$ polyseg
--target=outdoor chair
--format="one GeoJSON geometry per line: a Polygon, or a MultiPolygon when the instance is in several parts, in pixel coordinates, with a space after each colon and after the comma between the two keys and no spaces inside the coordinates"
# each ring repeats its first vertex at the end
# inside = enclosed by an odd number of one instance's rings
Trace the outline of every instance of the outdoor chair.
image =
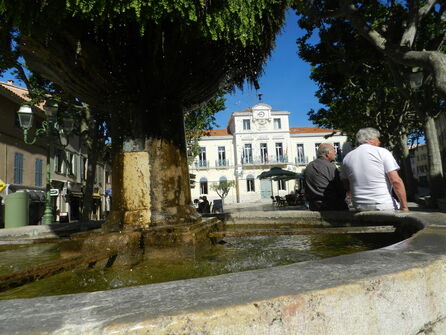
{"type": "Polygon", "coordinates": [[[286,204],[286,200],[283,198],[279,196],[275,196],[276,202],[278,207],[284,207],[286,204]]]}

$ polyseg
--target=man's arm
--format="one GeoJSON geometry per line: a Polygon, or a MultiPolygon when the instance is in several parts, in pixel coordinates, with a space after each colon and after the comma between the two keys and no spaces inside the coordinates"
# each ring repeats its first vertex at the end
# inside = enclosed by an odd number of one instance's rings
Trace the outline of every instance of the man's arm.
{"type": "Polygon", "coordinates": [[[392,171],[388,172],[387,175],[392,186],[399,200],[400,204],[400,210],[405,211],[409,211],[408,207],[407,200],[406,192],[403,180],[400,177],[396,169],[392,171]]]}
{"type": "Polygon", "coordinates": [[[346,192],[349,203],[350,202],[352,201],[352,193],[350,187],[350,183],[348,179],[341,179],[341,181],[346,192]]]}

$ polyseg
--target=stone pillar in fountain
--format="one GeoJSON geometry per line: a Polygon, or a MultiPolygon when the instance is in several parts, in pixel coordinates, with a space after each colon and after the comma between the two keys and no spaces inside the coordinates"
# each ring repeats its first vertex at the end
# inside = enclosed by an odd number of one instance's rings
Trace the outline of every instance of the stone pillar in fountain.
{"type": "Polygon", "coordinates": [[[106,229],[111,230],[119,230],[124,229],[135,230],[139,228],[148,228],[151,216],[150,203],[150,181],[149,158],[148,152],[141,151],[131,152],[126,152],[122,151],[115,154],[113,158],[113,165],[112,169],[113,173],[112,186],[113,191],[112,210],[107,219],[106,229]]]}
{"type": "Polygon", "coordinates": [[[107,219],[106,230],[132,230],[197,222],[201,219],[191,204],[190,186],[185,141],[183,112],[180,106],[167,104],[149,112],[138,113],[130,120],[131,128],[131,134],[124,134],[122,147],[115,152],[113,162],[113,192],[112,211],[107,219]]]}

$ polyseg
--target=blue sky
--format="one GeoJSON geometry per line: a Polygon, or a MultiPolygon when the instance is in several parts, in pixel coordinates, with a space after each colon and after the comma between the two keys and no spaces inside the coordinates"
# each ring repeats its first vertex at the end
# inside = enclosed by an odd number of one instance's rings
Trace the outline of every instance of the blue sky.
{"type": "Polygon", "coordinates": [[[287,12],[286,24],[281,33],[276,40],[276,46],[266,64],[264,68],[264,73],[259,80],[260,88],[258,91],[246,84],[242,91],[238,89],[231,94],[226,95],[226,110],[218,113],[216,117],[219,128],[225,128],[232,112],[240,111],[250,107],[258,103],[258,93],[262,93],[262,102],[271,105],[274,110],[285,110],[290,112],[290,126],[314,126],[308,119],[307,112],[312,108],[316,110],[322,107],[318,102],[314,95],[317,89],[317,85],[309,79],[310,71],[310,65],[301,60],[297,55],[296,39],[304,34],[297,26],[297,17],[292,10],[287,12]]]}
{"type": "MultiPolygon", "coordinates": [[[[264,68],[264,73],[259,79],[260,88],[258,91],[246,84],[242,90],[237,89],[231,94],[226,94],[226,110],[218,113],[216,117],[218,128],[226,128],[231,113],[243,110],[252,106],[259,102],[257,94],[262,93],[262,102],[271,105],[274,110],[284,110],[290,112],[290,126],[314,126],[308,119],[307,113],[311,108],[316,109],[321,107],[314,95],[317,88],[316,84],[309,79],[310,71],[310,65],[301,60],[297,55],[296,39],[304,34],[297,26],[297,17],[293,10],[287,11],[286,23],[276,41],[276,46],[266,64],[264,68]]],[[[7,72],[2,76],[0,80],[5,81],[13,79],[18,86],[24,86],[14,78],[7,72]]]]}

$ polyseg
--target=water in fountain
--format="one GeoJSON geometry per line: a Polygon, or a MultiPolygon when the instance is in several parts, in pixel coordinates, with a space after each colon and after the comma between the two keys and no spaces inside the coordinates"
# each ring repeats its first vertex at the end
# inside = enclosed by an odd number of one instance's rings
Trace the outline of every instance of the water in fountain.
{"type": "MultiPolygon", "coordinates": [[[[104,290],[130,286],[157,283],[161,282],[222,274],[276,266],[305,261],[309,261],[382,247],[393,242],[393,234],[381,234],[378,239],[375,234],[321,234],[317,235],[226,237],[223,244],[218,245],[196,258],[178,258],[167,261],[163,259],[147,259],[137,265],[120,267],[116,266],[105,267],[105,262],[99,263],[92,268],[86,266],[57,274],[48,278],[0,293],[0,299],[28,298],[32,297],[104,290]]],[[[21,251],[7,250],[0,252],[0,268],[3,274],[25,268],[26,266],[42,264],[58,258],[58,249],[56,244],[44,244],[28,246],[16,246],[21,251]],[[16,264],[22,264],[18,269],[16,264]]]]}

